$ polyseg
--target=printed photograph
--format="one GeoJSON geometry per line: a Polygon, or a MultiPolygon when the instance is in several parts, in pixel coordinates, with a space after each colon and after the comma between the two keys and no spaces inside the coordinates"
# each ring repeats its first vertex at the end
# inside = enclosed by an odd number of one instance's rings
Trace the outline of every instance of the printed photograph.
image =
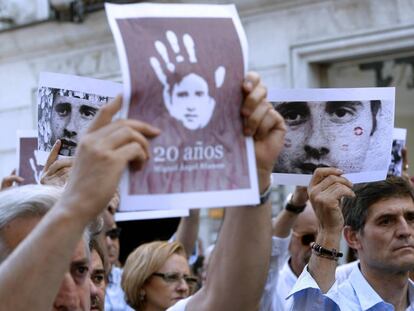
{"type": "Polygon", "coordinates": [[[298,90],[298,97],[302,100],[276,101],[272,102],[273,106],[285,120],[287,128],[284,147],[273,170],[274,173],[285,174],[312,175],[315,170],[320,167],[335,167],[343,170],[345,174],[366,174],[364,178],[370,178],[370,172],[388,170],[389,156],[386,150],[390,150],[392,136],[394,103],[387,99],[378,99],[368,100],[364,97],[360,100],[341,100],[341,93],[347,92],[345,88],[336,93],[332,92],[332,99],[322,101],[313,99],[305,100],[298,90]]]}
{"type": "Polygon", "coordinates": [[[153,157],[141,172],[129,172],[130,187],[129,194],[157,194],[237,189],[250,187],[245,138],[241,135],[242,131],[242,121],[240,115],[242,100],[241,84],[244,76],[243,56],[238,36],[231,18],[146,18],[144,19],[121,19],[117,20],[124,41],[131,82],[131,100],[128,117],[142,120],[158,127],[162,130],[162,134],[151,142],[153,157]]]}
{"type": "Polygon", "coordinates": [[[62,156],[74,156],[76,151],[76,147],[101,107],[111,101],[114,97],[122,92],[122,85],[114,82],[84,77],[45,72],[40,74],[39,85],[37,92],[38,126],[38,142],[39,158],[40,164],[44,165],[48,155],[57,139],[61,140],[62,144],[59,154],[62,156]]]}
{"type": "Polygon", "coordinates": [[[25,180],[19,185],[34,184],[40,184],[41,173],[43,169],[43,165],[40,165],[38,160],[37,143],[37,138],[36,131],[32,131],[31,133],[25,132],[18,132],[18,145],[17,149],[18,167],[17,174],[25,180]]]}
{"type": "Polygon", "coordinates": [[[108,97],[71,90],[46,87],[41,87],[38,91],[38,121],[39,143],[39,150],[50,151],[57,139],[61,139],[62,145],[59,154],[66,156],[74,156],[78,142],[91,123],[99,109],[112,99],[108,97]]]}

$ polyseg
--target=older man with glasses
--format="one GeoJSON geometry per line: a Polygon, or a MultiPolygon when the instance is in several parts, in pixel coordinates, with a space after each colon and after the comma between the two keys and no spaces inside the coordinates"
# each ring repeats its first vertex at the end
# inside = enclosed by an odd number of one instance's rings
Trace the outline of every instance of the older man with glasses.
{"type": "Polygon", "coordinates": [[[311,243],[315,241],[318,229],[318,221],[313,209],[308,200],[308,196],[306,187],[296,187],[294,192],[288,199],[285,207],[273,221],[272,255],[270,268],[268,277],[260,308],[261,311],[274,310],[290,310],[291,305],[291,301],[287,301],[286,298],[293,287],[298,277],[302,272],[309,260],[311,255],[311,243]]]}

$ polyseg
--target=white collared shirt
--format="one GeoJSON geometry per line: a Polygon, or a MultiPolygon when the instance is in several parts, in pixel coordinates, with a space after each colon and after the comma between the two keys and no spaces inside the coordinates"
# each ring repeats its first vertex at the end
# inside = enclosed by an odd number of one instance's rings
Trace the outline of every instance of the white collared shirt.
{"type": "MultiPolygon", "coordinates": [[[[326,294],[322,293],[317,284],[308,271],[306,267],[292,290],[290,296],[293,296],[293,305],[291,310],[298,310],[314,311],[318,310],[347,311],[394,311],[394,307],[390,304],[384,301],[370,285],[362,274],[357,264],[347,279],[339,285],[336,281],[326,294]]],[[[410,304],[405,311],[414,311],[414,283],[409,279],[408,292],[410,304]]]]}

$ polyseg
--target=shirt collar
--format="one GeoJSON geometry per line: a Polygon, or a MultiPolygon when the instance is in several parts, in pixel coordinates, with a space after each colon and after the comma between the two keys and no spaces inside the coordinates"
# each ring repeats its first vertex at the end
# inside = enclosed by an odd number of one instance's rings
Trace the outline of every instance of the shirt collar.
{"type": "Polygon", "coordinates": [[[409,302],[410,304],[407,310],[414,311],[414,285],[413,281],[409,280],[408,288],[409,302]]]}
{"type": "Polygon", "coordinates": [[[361,306],[362,310],[367,310],[380,303],[385,303],[383,300],[376,292],[367,281],[361,272],[358,263],[353,269],[350,274],[348,279],[353,288],[361,306]]]}
{"type": "MultiPolygon", "coordinates": [[[[382,303],[387,304],[378,294],[371,286],[362,274],[358,263],[353,269],[349,276],[349,280],[358,298],[362,310],[367,310],[378,304],[382,303]]],[[[408,290],[409,300],[410,306],[405,310],[414,311],[414,283],[409,279],[408,290]]]]}

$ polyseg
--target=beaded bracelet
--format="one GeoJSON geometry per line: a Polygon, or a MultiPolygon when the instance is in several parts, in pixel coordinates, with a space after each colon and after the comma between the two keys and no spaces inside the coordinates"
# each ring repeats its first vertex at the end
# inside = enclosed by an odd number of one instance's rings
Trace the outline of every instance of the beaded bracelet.
{"type": "Polygon", "coordinates": [[[313,243],[311,246],[312,250],[314,254],[320,257],[326,258],[328,259],[337,261],[339,259],[337,258],[343,257],[343,253],[340,252],[333,248],[334,249],[329,249],[325,248],[320,245],[316,243],[313,243]]]}

